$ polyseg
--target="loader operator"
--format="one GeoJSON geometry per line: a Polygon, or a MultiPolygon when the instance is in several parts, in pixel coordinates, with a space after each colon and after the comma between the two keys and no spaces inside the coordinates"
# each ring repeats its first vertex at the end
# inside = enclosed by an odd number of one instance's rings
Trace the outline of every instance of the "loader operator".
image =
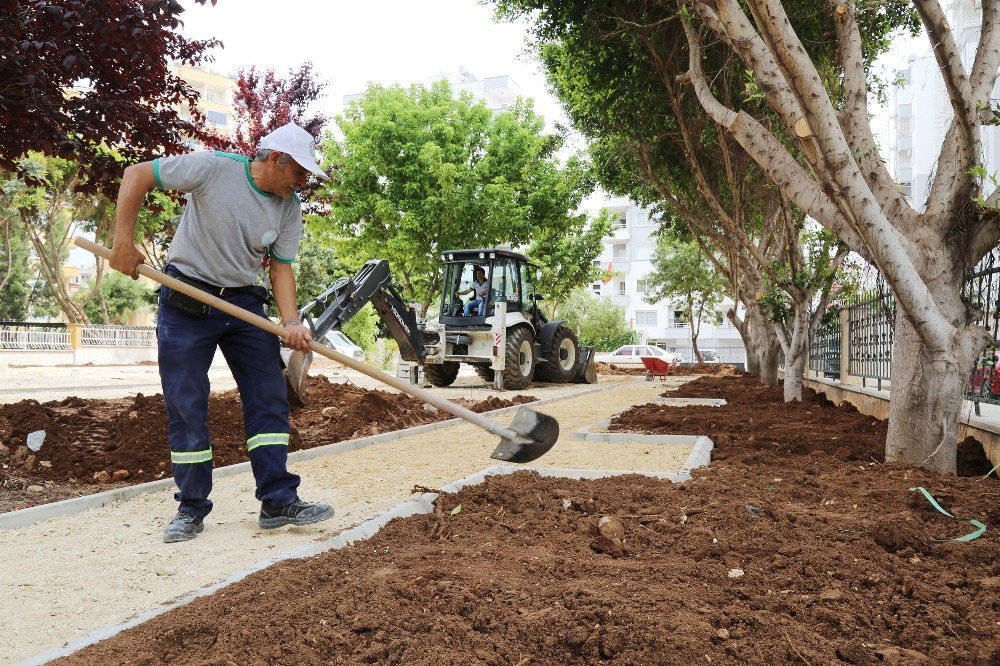
{"type": "Polygon", "coordinates": [[[459,296],[472,293],[473,297],[464,305],[464,316],[470,317],[474,308],[481,317],[484,313],[485,301],[488,294],[489,285],[486,279],[486,273],[484,268],[477,266],[474,270],[474,278],[471,287],[463,291],[455,292],[459,296]]]}
{"type": "MultiPolygon", "coordinates": [[[[296,286],[291,264],[297,252],[303,226],[298,192],[305,184],[309,172],[327,180],[313,157],[313,136],[291,122],[262,138],[255,160],[224,152],[199,152],[140,163],[125,170],[118,195],[111,267],[137,279],[137,267],[145,258],[134,244],[137,216],[145,195],[155,187],[188,193],[188,201],[168,252],[167,274],[265,318],[266,288],[256,285],[260,268],[267,265],[275,303],[289,333],[285,344],[294,350],[308,351],[310,331],[297,320],[296,286]]],[[[303,503],[296,492],[301,479],[286,469],[289,434],[289,407],[279,351],[279,339],[274,335],[164,286],[160,290],[157,320],[158,360],[169,427],[169,443],[179,511],[164,529],[163,540],[168,543],[194,539],[204,528],[204,520],[211,510],[212,452],[207,421],[209,390],[208,370],[218,346],[237,381],[243,407],[247,448],[261,506],[258,523],[262,529],[315,523],[333,517],[330,505],[303,503]]]]}

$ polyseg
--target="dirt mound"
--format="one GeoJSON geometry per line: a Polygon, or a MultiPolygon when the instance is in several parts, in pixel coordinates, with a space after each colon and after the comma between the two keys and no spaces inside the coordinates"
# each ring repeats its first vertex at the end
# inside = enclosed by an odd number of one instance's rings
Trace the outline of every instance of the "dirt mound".
{"type": "Polygon", "coordinates": [[[724,397],[728,404],[720,407],[698,406],[675,407],[653,403],[636,406],[612,419],[610,430],[654,434],[707,435],[717,445],[712,459],[723,458],[735,451],[767,451],[781,454],[794,453],[806,454],[821,450],[846,460],[883,461],[887,422],[861,414],[851,405],[837,407],[810,389],[805,389],[803,402],[784,403],[781,387],[764,387],[748,377],[702,377],[682,386],[677,390],[664,393],[664,397],[724,397]]]}
{"type": "Polygon", "coordinates": [[[510,399],[505,399],[494,396],[488,396],[485,400],[479,401],[472,401],[463,399],[455,401],[475,412],[481,413],[528,403],[538,399],[527,395],[516,395],[510,399]]]}
{"type": "Polygon", "coordinates": [[[673,367],[669,374],[673,376],[679,376],[702,375],[722,377],[736,377],[745,375],[746,373],[732,365],[723,363],[699,363],[701,364],[680,365],[673,367]]]}
{"type": "MultiPolygon", "coordinates": [[[[0,406],[0,462],[4,483],[0,484],[0,511],[22,508],[51,499],[105,490],[125,483],[141,483],[170,476],[167,418],[162,395],[146,396],[139,394],[133,398],[110,400],[85,400],[73,397],[43,404],[30,400],[0,406]],[[27,433],[44,429],[46,437],[39,452],[31,452],[26,445],[27,433]],[[22,491],[33,484],[43,488],[34,495],[22,491]]],[[[360,388],[351,384],[332,384],[325,376],[309,377],[309,406],[292,412],[290,452],[454,418],[407,395],[360,388]]],[[[247,461],[242,404],[236,390],[210,396],[208,422],[216,468],[247,461]]],[[[483,401],[461,401],[463,405],[479,413],[537,400],[530,395],[515,395],[510,398],[489,397],[483,401]]]]}
{"type": "Polygon", "coordinates": [[[943,517],[907,489],[916,485],[947,491],[955,515],[997,519],[996,486],[892,465],[859,465],[822,454],[770,456],[749,467],[729,460],[695,472],[695,480],[681,485],[634,475],[593,481],[541,478],[529,472],[498,478],[439,499],[439,512],[393,521],[370,540],[311,558],[278,564],[208,597],[176,609],[61,661],[68,664],[117,663],[126,655],[137,664],[201,663],[208,655],[221,663],[326,663],[334,654],[339,663],[432,664],[656,664],[998,663],[1000,652],[996,623],[1000,599],[1000,540],[991,535],[967,544],[933,544],[932,538],[964,534],[969,524],[943,517]],[[620,550],[602,547],[623,533],[620,550]],[[604,515],[617,534],[598,529],[604,515]]]}
{"type": "Polygon", "coordinates": [[[613,364],[607,364],[599,361],[596,365],[598,374],[613,375],[643,375],[647,372],[644,367],[624,366],[613,364]]]}

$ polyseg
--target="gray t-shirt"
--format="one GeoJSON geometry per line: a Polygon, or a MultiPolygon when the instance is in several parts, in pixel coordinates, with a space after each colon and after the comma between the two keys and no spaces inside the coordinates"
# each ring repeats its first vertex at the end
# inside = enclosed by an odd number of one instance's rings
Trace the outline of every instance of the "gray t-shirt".
{"type": "Polygon", "coordinates": [[[251,178],[249,157],[218,151],[207,151],[153,160],[155,183],[162,189],[178,190],[190,194],[180,222],[168,251],[168,261],[186,275],[219,287],[237,287],[255,284],[263,257],[268,253],[275,262],[291,263],[296,255],[303,228],[300,203],[297,195],[282,197],[260,191],[251,178]]]}

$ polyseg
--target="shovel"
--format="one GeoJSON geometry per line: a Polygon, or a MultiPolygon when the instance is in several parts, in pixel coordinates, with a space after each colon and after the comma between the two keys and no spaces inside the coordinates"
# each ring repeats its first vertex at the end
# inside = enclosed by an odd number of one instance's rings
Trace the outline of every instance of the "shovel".
{"type": "MultiPolygon", "coordinates": [[[[357,371],[482,428],[502,439],[490,456],[498,460],[517,463],[530,462],[542,456],[554,446],[559,434],[559,423],[552,417],[521,407],[509,427],[440,397],[429,391],[377,370],[363,363],[320,344],[314,340],[309,345],[312,351],[357,371]]],[[[288,334],[284,327],[158,271],[144,264],[139,264],[138,273],[170,288],[179,291],[208,305],[285,339],[288,334]]],[[[107,248],[77,236],[74,240],[75,245],[109,261],[112,252],[107,248]]]]}

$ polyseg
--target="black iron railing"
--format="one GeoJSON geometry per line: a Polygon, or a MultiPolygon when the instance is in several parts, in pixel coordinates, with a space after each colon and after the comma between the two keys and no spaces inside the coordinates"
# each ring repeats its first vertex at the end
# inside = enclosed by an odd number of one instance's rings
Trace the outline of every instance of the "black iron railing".
{"type": "Polygon", "coordinates": [[[892,294],[887,291],[878,290],[867,298],[856,303],[848,308],[848,371],[851,375],[878,380],[881,389],[881,380],[888,380],[890,376],[893,335],[896,305],[892,294]]]}
{"type": "Polygon", "coordinates": [[[841,329],[838,322],[837,324],[822,327],[815,335],[810,344],[809,361],[809,370],[821,372],[828,378],[840,378],[840,359],[841,329]]]}

